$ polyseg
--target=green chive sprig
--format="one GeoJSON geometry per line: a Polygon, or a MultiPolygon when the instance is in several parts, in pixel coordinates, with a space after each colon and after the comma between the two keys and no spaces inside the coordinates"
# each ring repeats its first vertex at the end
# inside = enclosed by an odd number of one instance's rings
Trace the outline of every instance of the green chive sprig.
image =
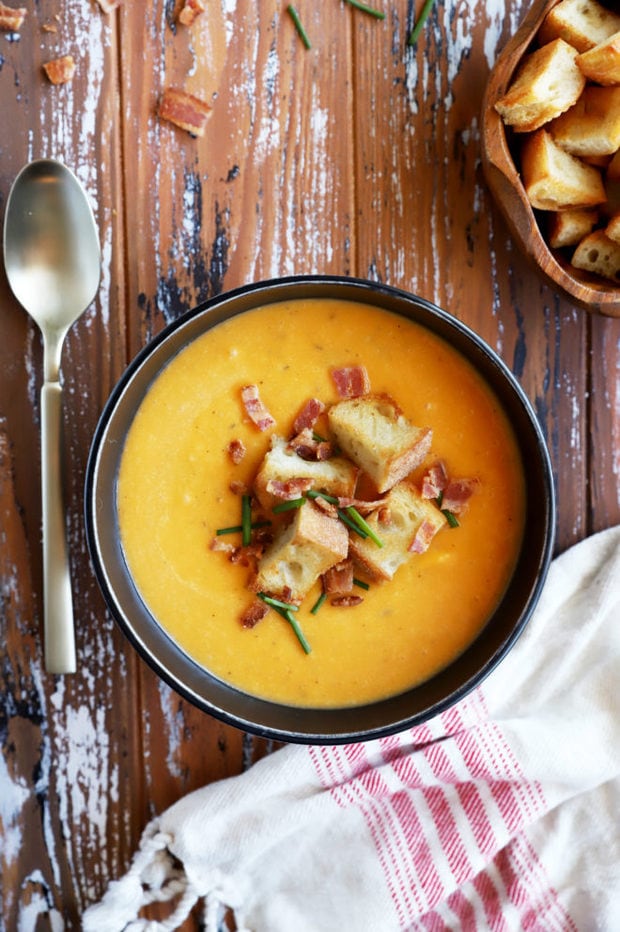
{"type": "Polygon", "coordinates": [[[272,508],[272,513],[279,513],[300,508],[305,502],[305,498],[302,497],[283,501],[272,508]]]}
{"type": "MultiPolygon", "coordinates": [[[[242,532],[243,528],[241,524],[238,525],[220,528],[216,530],[216,536],[220,536],[229,534],[242,532]]],[[[271,521],[267,520],[260,521],[252,522],[250,526],[251,530],[263,528],[271,525],[271,521]]]]}
{"type": "Polygon", "coordinates": [[[411,46],[415,45],[420,34],[434,4],[434,0],[425,0],[425,2],[418,18],[409,36],[407,45],[411,46]]]}
{"type": "Polygon", "coordinates": [[[251,495],[242,495],[242,546],[249,546],[251,542],[251,526],[252,522],[251,517],[251,495]]]}
{"type": "Polygon", "coordinates": [[[311,614],[316,615],[325,601],[327,597],[327,593],[324,591],[322,591],[312,608],[310,610],[311,614]]]}
{"type": "Polygon", "coordinates": [[[363,3],[358,0],[344,0],[350,5],[355,8],[376,18],[381,20],[385,19],[385,13],[367,5],[363,3]]]}
{"type": "Polygon", "coordinates": [[[302,24],[297,11],[295,7],[292,4],[287,7],[287,11],[291,17],[298,33],[307,50],[311,49],[311,43],[307,34],[302,24]]]}
{"type": "Polygon", "coordinates": [[[380,548],[384,546],[383,542],[354,506],[347,506],[346,512],[359,529],[363,531],[367,537],[368,537],[380,548]]]}

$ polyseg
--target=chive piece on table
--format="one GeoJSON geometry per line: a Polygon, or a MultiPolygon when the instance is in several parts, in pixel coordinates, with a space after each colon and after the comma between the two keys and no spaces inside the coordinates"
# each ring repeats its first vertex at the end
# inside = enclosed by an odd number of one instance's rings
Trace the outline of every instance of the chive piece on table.
{"type": "Polygon", "coordinates": [[[379,547],[383,547],[384,546],[383,542],[354,506],[347,506],[346,512],[359,528],[379,547]]]}
{"type": "Polygon", "coordinates": [[[322,591],[312,608],[310,610],[311,614],[317,614],[317,613],[325,601],[327,597],[327,593],[324,591],[322,591]]]}
{"type": "Polygon", "coordinates": [[[251,497],[248,495],[242,495],[242,546],[248,546],[251,542],[251,497]]]}
{"type": "Polygon", "coordinates": [[[407,45],[411,46],[415,45],[421,31],[434,3],[434,0],[426,0],[423,6],[419,16],[409,36],[407,45]]]}
{"type": "Polygon", "coordinates": [[[353,577],[353,584],[367,591],[370,589],[370,585],[366,582],[357,578],[353,577]]]}
{"type": "Polygon", "coordinates": [[[260,592],[256,595],[265,603],[275,608],[284,609],[282,610],[298,611],[298,606],[291,603],[282,601],[270,596],[263,592],[260,592]]]}
{"type": "Polygon", "coordinates": [[[382,12],[363,3],[358,0],[344,0],[355,8],[360,10],[378,19],[385,19],[385,13],[382,12]]]}
{"type": "Polygon", "coordinates": [[[278,513],[299,508],[304,504],[305,498],[301,497],[295,499],[287,500],[280,503],[272,508],[272,513],[278,513]]]}
{"type": "Polygon", "coordinates": [[[311,43],[307,34],[302,24],[297,11],[292,4],[287,7],[287,10],[293,21],[299,35],[303,43],[307,49],[311,49],[311,43]]]}

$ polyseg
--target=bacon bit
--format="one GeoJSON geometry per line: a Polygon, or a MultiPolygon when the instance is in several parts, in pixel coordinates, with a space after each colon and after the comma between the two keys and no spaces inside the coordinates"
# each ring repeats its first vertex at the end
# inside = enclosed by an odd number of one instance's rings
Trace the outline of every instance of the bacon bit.
{"type": "Polygon", "coordinates": [[[378,509],[377,517],[379,524],[385,527],[389,527],[392,523],[392,515],[390,507],[387,505],[383,505],[378,509]]]}
{"type": "Polygon", "coordinates": [[[260,600],[255,600],[244,611],[240,619],[242,627],[249,629],[253,628],[269,611],[269,606],[260,600]]]}
{"type": "Polygon", "coordinates": [[[315,424],[320,415],[324,412],[325,406],[323,402],[315,398],[310,398],[304,404],[294,420],[293,427],[294,434],[299,434],[306,429],[311,429],[315,424]]]}
{"type": "Polygon", "coordinates": [[[448,475],[443,461],[438,461],[432,465],[423,477],[422,482],[421,494],[423,498],[434,500],[445,490],[448,483],[448,475]]]}
{"type": "Polygon", "coordinates": [[[55,85],[67,83],[73,79],[75,71],[75,63],[72,55],[66,55],[43,64],[43,68],[50,82],[55,85]]]}
{"type": "Polygon", "coordinates": [[[229,488],[231,492],[238,495],[242,495],[247,494],[249,490],[247,484],[239,480],[232,480],[229,484],[229,488]]]}
{"type": "Polygon", "coordinates": [[[458,479],[450,481],[443,493],[441,504],[442,510],[446,510],[458,515],[463,513],[467,509],[468,502],[478,483],[476,479],[458,479]]]}
{"type": "Polygon", "coordinates": [[[343,595],[334,597],[330,600],[330,604],[336,607],[353,607],[363,603],[363,598],[359,595],[343,595]]]}
{"type": "Polygon", "coordinates": [[[209,104],[182,90],[170,87],[165,90],[159,105],[158,114],[161,119],[168,121],[197,137],[204,136],[206,123],[213,109],[209,104]]]}
{"type": "Polygon", "coordinates": [[[288,449],[294,451],[297,455],[306,460],[324,461],[332,457],[334,452],[334,448],[332,443],[328,441],[317,441],[313,435],[311,428],[307,427],[290,440],[288,444],[288,449]]]}
{"type": "Polygon", "coordinates": [[[244,459],[246,452],[246,448],[242,440],[238,439],[232,439],[228,445],[227,450],[229,457],[233,464],[238,465],[244,459]]]}
{"type": "Polygon", "coordinates": [[[319,496],[313,502],[314,506],[324,513],[332,517],[337,518],[338,516],[338,509],[336,505],[319,496]]]}
{"type": "Polygon", "coordinates": [[[338,506],[341,508],[354,507],[362,516],[366,516],[381,508],[385,505],[384,499],[374,500],[368,500],[358,499],[351,497],[340,496],[338,499],[338,506]]]}
{"type": "Polygon", "coordinates": [[[346,367],[334,368],[330,371],[338,393],[341,398],[348,398],[361,396],[370,392],[370,382],[366,367],[359,365],[355,365],[346,367]]]}
{"type": "Polygon", "coordinates": [[[13,32],[19,31],[28,12],[26,8],[12,8],[7,6],[0,2],[0,30],[4,31],[13,32]]]}
{"type": "Polygon", "coordinates": [[[424,520],[421,524],[408,548],[409,552],[420,554],[425,552],[428,548],[432,540],[437,532],[438,528],[433,522],[424,520]]]}
{"type": "Polygon", "coordinates": [[[274,426],[276,422],[260,398],[258,387],[254,384],[243,386],[241,392],[242,401],[246,412],[252,421],[261,431],[265,431],[274,426]]]}
{"type": "Polygon", "coordinates": [[[237,549],[235,545],[229,542],[224,540],[220,537],[216,537],[211,540],[209,545],[209,549],[213,551],[223,552],[227,552],[231,554],[237,549]]]}
{"type": "Polygon", "coordinates": [[[247,546],[239,546],[234,548],[230,555],[230,562],[236,565],[247,567],[255,568],[257,561],[262,557],[265,547],[265,543],[256,541],[247,546]]]}
{"type": "Polygon", "coordinates": [[[108,14],[112,12],[121,5],[122,0],[97,0],[100,7],[103,12],[108,14]]]}
{"type": "Polygon", "coordinates": [[[57,24],[44,23],[42,26],[42,31],[49,33],[57,33],[58,29],[57,24]]]}
{"type": "Polygon", "coordinates": [[[353,562],[347,559],[339,563],[332,567],[322,575],[323,591],[329,595],[344,595],[352,592],[354,584],[354,575],[353,562]]]}
{"type": "Polygon", "coordinates": [[[179,22],[185,25],[190,26],[201,13],[205,12],[205,7],[201,0],[185,0],[184,4],[180,10],[177,18],[179,22]]]}
{"type": "Polygon", "coordinates": [[[272,495],[277,498],[288,501],[301,497],[302,493],[309,490],[312,486],[312,478],[295,477],[287,480],[280,480],[272,479],[267,482],[265,488],[267,493],[272,495]]]}

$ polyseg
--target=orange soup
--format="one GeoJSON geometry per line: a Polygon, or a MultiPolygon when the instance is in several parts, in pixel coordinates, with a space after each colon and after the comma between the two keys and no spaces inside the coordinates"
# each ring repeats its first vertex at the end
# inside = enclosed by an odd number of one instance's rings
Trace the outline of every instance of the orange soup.
{"type": "Polygon", "coordinates": [[[525,496],[522,464],[512,429],[496,397],[467,361],[438,336],[401,316],[360,303],[322,298],[276,303],[235,317],[202,334],[173,358],[148,391],[131,426],[122,458],[116,494],[124,555],[137,588],[153,616],[186,653],[220,679],[248,693],[278,702],[305,707],[342,707],[362,704],[397,694],[429,678],[454,660],[477,636],[498,603],[511,576],[522,540],[525,496]],[[373,392],[390,394],[413,424],[433,428],[432,459],[442,459],[452,476],[476,478],[476,489],[457,527],[442,528],[425,553],[412,555],[391,581],[370,585],[359,606],[344,608],[324,603],[316,615],[309,612],[321,590],[318,582],[296,615],[312,650],[306,655],[285,618],[271,610],[252,630],[241,626],[240,619],[253,595],[247,590],[248,570],[209,548],[217,530],[240,522],[240,496],[229,489],[232,479],[250,485],[274,432],[289,437],[294,417],[307,399],[314,396],[328,405],[338,401],[331,368],[355,363],[366,367],[373,392]],[[248,419],[240,400],[241,386],[255,383],[277,426],[263,433],[248,419]],[[232,465],[227,447],[232,439],[242,440],[248,452],[238,465],[232,465]]]}

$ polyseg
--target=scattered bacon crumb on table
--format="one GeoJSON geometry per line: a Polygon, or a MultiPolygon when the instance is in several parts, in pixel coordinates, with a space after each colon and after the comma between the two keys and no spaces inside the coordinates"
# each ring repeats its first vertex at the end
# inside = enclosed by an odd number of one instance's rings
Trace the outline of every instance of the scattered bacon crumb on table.
{"type": "Polygon", "coordinates": [[[196,18],[206,10],[202,0],[185,0],[183,5],[178,14],[178,21],[182,24],[187,26],[192,25],[196,18]]]}
{"type": "Polygon", "coordinates": [[[159,117],[185,130],[194,136],[200,137],[204,136],[206,123],[211,112],[212,108],[209,104],[189,93],[177,88],[168,87],[164,92],[159,105],[158,113],[159,117]]]}
{"type": "Polygon", "coordinates": [[[43,64],[43,68],[50,82],[56,85],[67,83],[73,79],[75,71],[75,63],[72,55],[66,55],[43,64]]]}
{"type": "Polygon", "coordinates": [[[19,31],[27,14],[27,8],[12,8],[0,2],[0,30],[4,31],[13,32],[19,31]]]}

